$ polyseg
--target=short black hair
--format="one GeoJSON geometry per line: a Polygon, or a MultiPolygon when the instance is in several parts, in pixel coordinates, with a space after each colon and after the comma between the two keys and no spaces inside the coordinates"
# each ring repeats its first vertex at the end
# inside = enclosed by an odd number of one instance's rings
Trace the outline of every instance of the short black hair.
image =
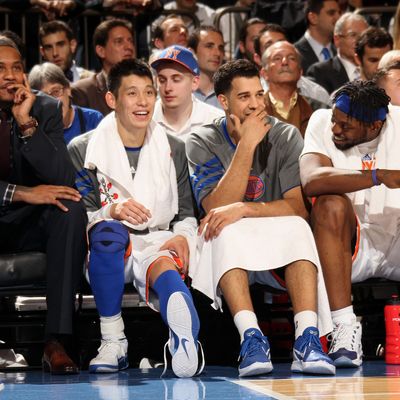
{"type": "MultiPolygon", "coordinates": [[[[380,108],[384,108],[388,113],[388,105],[390,101],[390,97],[386,95],[385,91],[381,88],[373,81],[368,81],[356,80],[346,84],[337,90],[333,95],[333,103],[335,103],[339,96],[346,94],[350,100],[350,114],[352,113],[352,109],[356,108],[361,111],[363,121],[364,120],[373,121],[378,120],[377,116],[377,112],[380,108]]],[[[366,125],[370,125],[370,123],[363,123],[366,125]]]]}
{"type": "Polygon", "coordinates": [[[249,27],[256,24],[266,24],[266,21],[260,18],[256,17],[255,17],[247,20],[242,26],[239,33],[239,41],[244,42],[246,41],[246,38],[248,33],[247,31],[248,27],[249,27]]]}
{"type": "Polygon", "coordinates": [[[244,59],[240,59],[227,62],[220,67],[214,75],[213,80],[214,86],[214,90],[216,95],[225,94],[231,90],[232,86],[232,82],[234,78],[239,77],[247,77],[245,78],[260,77],[259,72],[255,64],[248,60],[244,59]]]}
{"type": "Polygon", "coordinates": [[[384,29],[379,27],[369,27],[362,33],[360,37],[357,41],[355,48],[355,52],[362,61],[363,56],[365,52],[365,47],[367,46],[373,48],[381,48],[385,47],[389,45],[391,50],[393,47],[393,39],[391,35],[384,29]]]}
{"type": "Polygon", "coordinates": [[[20,53],[18,48],[15,42],[9,38],[5,36],[0,36],[0,47],[10,47],[14,49],[19,53],[20,53]]]}
{"type": "Polygon", "coordinates": [[[107,88],[114,96],[116,99],[118,96],[118,92],[122,82],[122,78],[127,76],[134,75],[142,77],[148,77],[154,85],[153,76],[149,66],[144,62],[140,60],[136,59],[126,59],[121,61],[116,64],[111,68],[107,77],[107,88]]]}
{"type": "Polygon", "coordinates": [[[75,38],[74,34],[72,30],[68,24],[62,21],[56,20],[52,21],[50,21],[45,23],[40,26],[39,33],[40,44],[43,45],[42,41],[44,37],[49,36],[48,35],[60,32],[65,32],[67,39],[70,41],[75,38]]]}
{"type": "Polygon", "coordinates": [[[305,13],[305,17],[307,26],[309,26],[308,13],[313,12],[311,13],[319,14],[321,11],[326,1],[334,1],[339,2],[336,0],[307,0],[305,4],[305,9],[304,7],[305,13]]]}
{"type": "Polygon", "coordinates": [[[188,47],[194,50],[194,52],[197,52],[197,48],[200,40],[200,36],[201,32],[205,31],[206,32],[214,32],[220,34],[223,40],[224,40],[222,31],[211,25],[201,25],[201,26],[195,29],[189,37],[188,42],[188,47]]]}
{"type": "Polygon", "coordinates": [[[263,55],[259,53],[261,52],[260,37],[266,32],[275,32],[283,34],[286,39],[287,35],[285,30],[281,25],[273,23],[268,23],[260,32],[258,36],[254,39],[254,45],[255,53],[261,56],[263,55]]]}
{"type": "Polygon", "coordinates": [[[9,30],[4,30],[0,31],[0,36],[7,38],[14,42],[17,48],[21,55],[22,59],[25,59],[26,53],[26,47],[20,36],[13,31],[9,30]]]}
{"type": "Polygon", "coordinates": [[[123,19],[114,18],[114,19],[105,20],[98,25],[95,30],[93,37],[93,47],[100,46],[105,47],[109,38],[109,32],[114,28],[119,27],[123,27],[131,32],[133,39],[134,37],[133,28],[132,24],[128,21],[123,19]]]}

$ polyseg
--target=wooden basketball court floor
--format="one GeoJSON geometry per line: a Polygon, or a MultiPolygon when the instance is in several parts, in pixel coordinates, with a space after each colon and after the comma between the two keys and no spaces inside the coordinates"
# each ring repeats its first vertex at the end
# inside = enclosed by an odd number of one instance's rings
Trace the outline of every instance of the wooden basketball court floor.
{"type": "Polygon", "coordinates": [[[191,379],[176,379],[169,371],[164,378],[160,378],[161,369],[138,370],[130,369],[113,374],[94,375],[84,371],[74,376],[53,376],[38,370],[23,372],[0,373],[0,400],[111,400],[147,399],[152,400],[165,399],[180,400],[226,400],[241,399],[250,400],[269,399],[273,400],[302,399],[321,400],[336,399],[340,400],[363,399],[371,400],[400,399],[400,365],[387,365],[382,361],[368,361],[360,369],[340,369],[335,376],[330,377],[290,374],[290,364],[274,364],[274,371],[270,375],[252,379],[238,379],[236,368],[209,366],[201,376],[191,379]]]}

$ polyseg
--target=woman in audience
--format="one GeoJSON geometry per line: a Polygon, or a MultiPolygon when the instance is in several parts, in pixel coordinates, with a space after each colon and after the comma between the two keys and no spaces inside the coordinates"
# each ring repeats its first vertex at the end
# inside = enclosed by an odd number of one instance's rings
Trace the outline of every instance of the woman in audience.
{"type": "Polygon", "coordinates": [[[53,63],[47,62],[35,65],[30,72],[28,78],[30,84],[33,89],[39,90],[61,101],[62,105],[64,132],[64,139],[67,144],[76,136],[96,128],[103,116],[100,112],[95,110],[72,105],[70,83],[63,73],[62,69],[53,63]]]}

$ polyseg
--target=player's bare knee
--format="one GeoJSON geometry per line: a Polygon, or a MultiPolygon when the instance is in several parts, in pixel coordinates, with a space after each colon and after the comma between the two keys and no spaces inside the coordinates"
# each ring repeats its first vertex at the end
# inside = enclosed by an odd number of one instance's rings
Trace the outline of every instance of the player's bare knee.
{"type": "Polygon", "coordinates": [[[314,203],[311,216],[312,224],[314,226],[318,225],[328,228],[332,231],[341,231],[344,225],[348,223],[351,207],[347,197],[339,195],[324,195],[318,197],[314,203]]]}

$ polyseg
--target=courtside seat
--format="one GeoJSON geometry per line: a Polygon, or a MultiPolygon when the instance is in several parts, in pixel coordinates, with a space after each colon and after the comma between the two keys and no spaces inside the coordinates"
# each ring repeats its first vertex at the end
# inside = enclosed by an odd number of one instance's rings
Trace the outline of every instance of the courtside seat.
{"type": "Polygon", "coordinates": [[[43,292],[45,287],[46,265],[46,254],[39,252],[26,252],[22,253],[4,254],[0,255],[0,295],[1,297],[18,293],[22,293],[24,294],[36,292],[43,292]]]}

